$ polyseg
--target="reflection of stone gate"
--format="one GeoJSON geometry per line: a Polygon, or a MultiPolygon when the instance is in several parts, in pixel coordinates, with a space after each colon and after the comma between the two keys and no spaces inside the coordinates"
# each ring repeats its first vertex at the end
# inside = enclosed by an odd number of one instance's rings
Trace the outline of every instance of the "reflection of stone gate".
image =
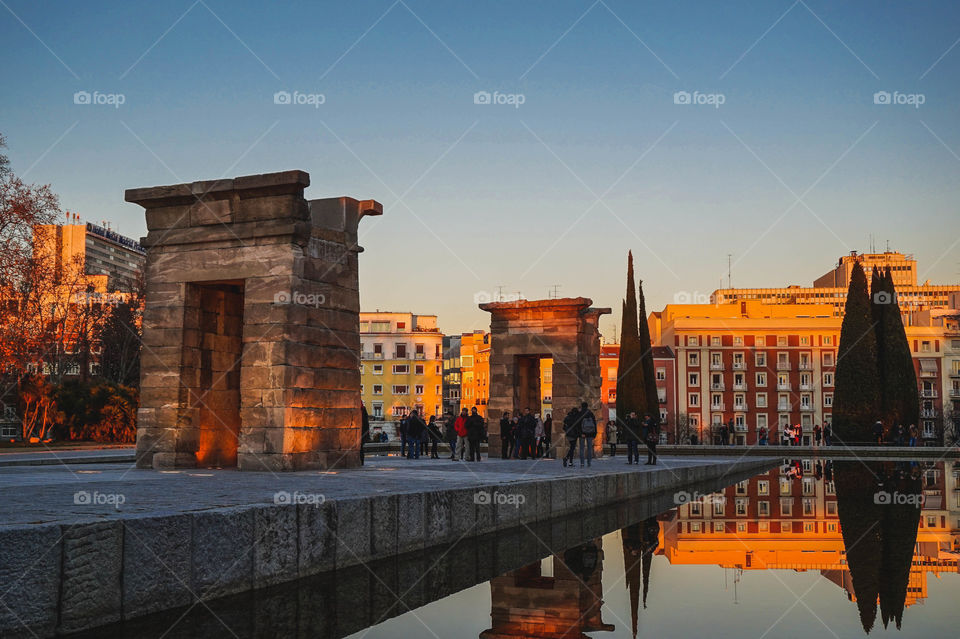
{"type": "Polygon", "coordinates": [[[146,305],[143,320],[141,391],[136,454],[138,467],[238,466],[242,470],[286,470],[358,465],[360,440],[359,315],[357,230],[360,217],[383,213],[380,203],[341,197],[306,202],[303,193],[310,176],[300,170],[222,180],[127,190],[125,199],[145,207],[147,224],[146,305]]]}
{"type": "MultiPolygon", "coordinates": [[[[598,418],[601,413],[601,377],[599,360],[600,350],[598,324],[600,315],[611,313],[609,308],[591,308],[592,299],[570,298],[480,304],[480,308],[491,313],[490,390],[487,411],[490,442],[499,442],[499,420],[503,412],[529,408],[538,412],[541,400],[539,367],[541,358],[553,358],[552,383],[553,431],[551,439],[555,447],[563,441],[562,420],[569,409],[586,400],[598,418]]],[[[490,445],[490,456],[499,456],[499,445],[490,445]]],[[[597,446],[601,445],[601,435],[597,440],[597,446]]]]}

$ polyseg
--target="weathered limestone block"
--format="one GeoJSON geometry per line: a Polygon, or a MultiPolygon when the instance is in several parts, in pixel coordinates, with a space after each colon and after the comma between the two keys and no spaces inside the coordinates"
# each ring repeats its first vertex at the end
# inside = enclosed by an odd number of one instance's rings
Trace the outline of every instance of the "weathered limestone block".
{"type": "Polygon", "coordinates": [[[0,530],[0,582],[3,586],[3,591],[0,595],[0,628],[17,630],[11,636],[43,636],[52,635],[55,629],[60,579],[61,551],[60,526],[44,526],[27,528],[11,528],[0,530]]]}
{"type": "Polygon", "coordinates": [[[123,553],[123,614],[126,619],[179,606],[188,605],[193,599],[190,586],[192,576],[191,561],[191,517],[184,515],[142,518],[124,520],[123,553]]]}

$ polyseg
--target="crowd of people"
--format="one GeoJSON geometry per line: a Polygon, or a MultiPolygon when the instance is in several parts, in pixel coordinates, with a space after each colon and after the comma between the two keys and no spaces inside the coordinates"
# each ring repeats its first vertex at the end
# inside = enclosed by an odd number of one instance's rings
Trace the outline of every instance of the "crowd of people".
{"type": "MultiPolygon", "coordinates": [[[[397,423],[397,432],[401,445],[400,456],[418,460],[421,456],[439,459],[439,444],[445,443],[449,445],[451,461],[481,461],[480,444],[487,439],[487,424],[475,407],[469,411],[465,407],[456,418],[450,411],[441,417],[431,416],[426,422],[416,409],[412,410],[397,423]]],[[[548,414],[545,420],[527,408],[522,411],[505,411],[499,420],[500,456],[504,459],[536,459],[549,456],[552,446],[553,418],[548,414]]],[[[642,419],[633,411],[619,426],[611,420],[606,426],[606,436],[611,448],[611,456],[615,456],[619,442],[627,446],[627,464],[639,464],[641,443],[647,450],[647,464],[656,464],[656,446],[660,436],[658,423],[646,413],[642,419]]],[[[563,419],[562,430],[568,446],[561,460],[564,467],[574,468],[578,450],[581,468],[592,466],[595,441],[598,434],[598,420],[586,402],[582,402],[579,408],[571,408],[563,419]]],[[[365,442],[369,431],[364,408],[365,442]]]]}

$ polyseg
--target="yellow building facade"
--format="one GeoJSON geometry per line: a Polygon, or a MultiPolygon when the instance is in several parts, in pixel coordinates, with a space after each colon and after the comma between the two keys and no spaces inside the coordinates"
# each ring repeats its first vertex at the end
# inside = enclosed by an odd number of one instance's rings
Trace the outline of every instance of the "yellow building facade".
{"type": "Polygon", "coordinates": [[[432,415],[442,415],[442,391],[443,335],[437,327],[437,316],[416,314],[407,312],[377,312],[360,312],[361,362],[361,397],[372,420],[399,420],[415,407],[426,420],[432,415]]]}

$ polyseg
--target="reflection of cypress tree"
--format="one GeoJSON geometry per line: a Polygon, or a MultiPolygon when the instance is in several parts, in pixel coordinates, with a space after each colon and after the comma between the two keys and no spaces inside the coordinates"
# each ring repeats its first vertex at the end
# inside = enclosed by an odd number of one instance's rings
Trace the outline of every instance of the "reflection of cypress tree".
{"type": "Polygon", "coordinates": [[[654,361],[649,326],[645,306],[645,298],[641,281],[639,287],[638,306],[639,304],[638,323],[639,346],[642,354],[644,387],[645,391],[646,406],[643,410],[648,413],[654,421],[659,422],[660,411],[659,406],[659,396],[657,390],[654,361]]]}
{"type": "Polygon", "coordinates": [[[889,429],[895,428],[898,423],[907,427],[911,424],[917,424],[919,416],[919,398],[916,376],[909,344],[906,337],[891,271],[888,269],[879,279],[880,295],[873,293],[873,310],[878,322],[876,327],[880,389],[885,425],[889,429]]]}
{"type": "Polygon", "coordinates": [[[880,578],[880,561],[882,549],[880,520],[884,506],[875,503],[874,495],[877,491],[876,473],[880,468],[877,462],[839,461],[834,463],[834,473],[841,530],[846,552],[846,557],[857,601],[862,627],[868,633],[872,628],[876,617],[880,578]]]}
{"type": "Polygon", "coordinates": [[[652,562],[652,557],[658,546],[659,540],[659,533],[660,527],[656,517],[651,517],[644,521],[643,538],[643,551],[642,570],[643,592],[643,606],[645,610],[649,586],[650,570],[652,562]]]}
{"type": "Polygon", "coordinates": [[[881,568],[882,580],[879,595],[881,616],[885,629],[890,620],[894,620],[896,627],[900,630],[921,513],[919,499],[922,489],[919,471],[914,479],[910,474],[910,464],[906,462],[897,463],[898,471],[897,476],[887,484],[886,490],[892,494],[916,496],[916,505],[908,503],[894,503],[883,507],[884,512],[882,522],[883,553],[881,568]]]}
{"type": "Polygon", "coordinates": [[[842,325],[835,377],[835,389],[832,420],[834,437],[845,443],[867,443],[871,441],[872,425],[875,421],[880,402],[876,337],[873,324],[871,303],[868,295],[865,275],[861,264],[856,262],[852,270],[842,325]]]}
{"type": "Polygon", "coordinates": [[[624,558],[625,582],[629,595],[631,610],[632,636],[637,637],[638,621],[638,613],[642,578],[641,573],[641,557],[644,546],[644,532],[641,524],[633,524],[622,529],[621,534],[624,558]]]}
{"type": "Polygon", "coordinates": [[[616,409],[618,422],[624,422],[631,410],[642,411],[646,410],[647,402],[644,377],[643,352],[638,331],[637,289],[635,285],[632,252],[628,256],[627,289],[623,307],[621,334],[621,343],[618,361],[618,369],[616,409]]]}

